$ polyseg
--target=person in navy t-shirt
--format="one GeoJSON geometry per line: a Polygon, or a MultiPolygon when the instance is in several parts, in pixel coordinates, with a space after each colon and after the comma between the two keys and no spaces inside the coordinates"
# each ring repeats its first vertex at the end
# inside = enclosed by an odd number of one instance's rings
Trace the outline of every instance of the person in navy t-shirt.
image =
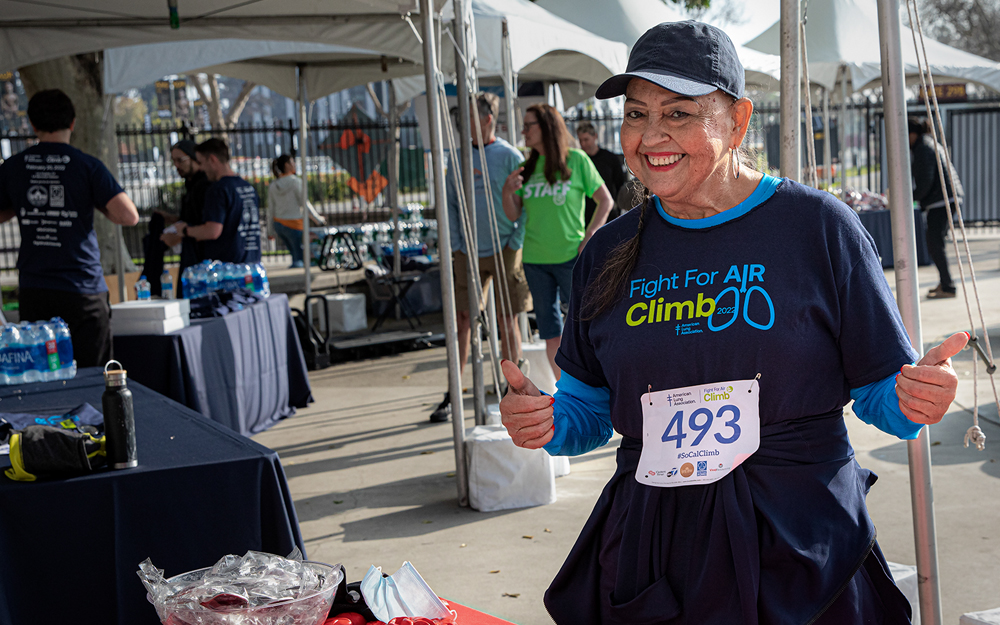
{"type": "Polygon", "coordinates": [[[113,357],[108,290],[102,271],[97,238],[93,225],[94,209],[101,210],[115,225],[132,226],[138,222],[137,208],[101,161],[69,145],[75,122],[75,110],[71,101],[61,90],[40,91],[30,99],[27,113],[39,143],[8,159],[0,167],[0,223],[18,217],[21,245],[17,265],[19,272],[19,315],[23,321],[47,320],[58,315],[66,321],[71,333],[75,359],[79,367],[102,366],[113,357]]]}
{"type": "Polygon", "coordinates": [[[854,212],[830,194],[742,166],[739,151],[751,121],[754,104],[744,96],[744,72],[731,41],[720,29],[687,20],[656,25],[635,43],[625,73],[608,79],[596,92],[601,99],[626,94],[621,140],[625,160],[647,191],[647,201],[597,231],[576,261],[568,316],[556,362],[562,371],[554,397],[546,397],[508,360],[501,364],[511,389],[499,405],[503,422],[516,446],[575,456],[606,444],[616,430],[622,435],[616,468],[566,561],[544,596],[547,610],[558,625],[770,623],[811,623],[816,625],[909,624],[910,606],[889,575],[864,499],[876,476],[856,462],[844,419],[844,406],[854,398],[853,412],[864,421],[905,440],[920,437],[924,424],[939,423],[956,395],[957,378],[949,359],[966,345],[966,333],[955,334],[917,360],[870,238],[854,212]]]}
{"type": "Polygon", "coordinates": [[[230,165],[229,148],[223,140],[212,137],[197,146],[196,153],[199,166],[212,184],[206,191],[202,213],[203,224],[194,226],[179,222],[175,226],[182,235],[203,242],[204,258],[223,262],[253,264],[261,261],[261,235],[259,219],[259,198],[253,186],[237,175],[230,165]]]}

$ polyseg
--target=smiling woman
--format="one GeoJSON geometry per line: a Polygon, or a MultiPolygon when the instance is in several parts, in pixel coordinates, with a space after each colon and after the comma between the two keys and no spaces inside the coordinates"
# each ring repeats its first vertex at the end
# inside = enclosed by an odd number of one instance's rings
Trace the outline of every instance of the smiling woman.
{"type": "Polygon", "coordinates": [[[659,24],[641,37],[633,48],[626,72],[603,83],[598,97],[627,96],[620,140],[627,163],[646,189],[647,201],[596,232],[576,262],[567,321],[555,361],[562,371],[554,398],[544,397],[510,362],[502,364],[511,389],[500,405],[503,421],[516,445],[574,456],[606,444],[615,430],[622,434],[616,469],[568,558],[544,597],[556,624],[665,623],[810,623],[819,625],[908,624],[910,607],[889,576],[864,499],[876,477],[856,463],[842,412],[852,398],[859,418],[903,439],[916,438],[923,424],[939,422],[956,394],[957,379],[948,359],[966,344],[965,333],[951,337],[917,363],[870,237],[854,212],[831,195],[742,165],[739,151],[754,107],[744,95],[744,72],[729,37],[713,26],[690,21],[659,24]]]}

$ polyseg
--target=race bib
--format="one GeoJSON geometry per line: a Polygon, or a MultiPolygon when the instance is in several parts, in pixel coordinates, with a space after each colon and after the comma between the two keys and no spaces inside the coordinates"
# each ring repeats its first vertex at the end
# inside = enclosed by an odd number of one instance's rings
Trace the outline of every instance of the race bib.
{"type": "Polygon", "coordinates": [[[707,384],[642,394],[643,428],[642,450],[635,479],[644,485],[671,487],[715,482],[731,472],[758,449],[760,441],[759,384],[756,379],[707,384]]]}

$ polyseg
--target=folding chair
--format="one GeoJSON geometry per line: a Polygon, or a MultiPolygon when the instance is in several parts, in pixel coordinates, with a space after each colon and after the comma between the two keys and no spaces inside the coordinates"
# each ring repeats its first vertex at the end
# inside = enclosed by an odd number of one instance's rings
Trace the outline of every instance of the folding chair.
{"type": "Polygon", "coordinates": [[[409,290],[422,278],[422,274],[411,274],[395,277],[381,262],[381,254],[376,245],[371,245],[372,253],[377,260],[376,264],[365,264],[365,277],[371,292],[372,300],[388,302],[384,310],[378,318],[371,331],[376,332],[389,315],[398,305],[412,330],[416,329],[413,320],[422,325],[418,316],[414,314],[406,302],[405,297],[409,290]]]}

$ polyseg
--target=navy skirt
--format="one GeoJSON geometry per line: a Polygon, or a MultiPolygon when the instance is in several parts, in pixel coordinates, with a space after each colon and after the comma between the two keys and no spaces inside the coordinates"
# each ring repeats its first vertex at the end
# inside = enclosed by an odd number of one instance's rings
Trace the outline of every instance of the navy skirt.
{"type": "Polygon", "coordinates": [[[713,484],[665,488],[640,485],[634,476],[641,450],[640,440],[625,437],[617,453],[617,471],[605,488],[570,555],[545,594],[545,605],[557,624],[781,625],[886,623],[892,625],[909,623],[910,607],[895,585],[875,540],[875,530],[863,501],[876,476],[856,463],[841,412],[761,427],[761,449],[734,471],[713,484]]]}

